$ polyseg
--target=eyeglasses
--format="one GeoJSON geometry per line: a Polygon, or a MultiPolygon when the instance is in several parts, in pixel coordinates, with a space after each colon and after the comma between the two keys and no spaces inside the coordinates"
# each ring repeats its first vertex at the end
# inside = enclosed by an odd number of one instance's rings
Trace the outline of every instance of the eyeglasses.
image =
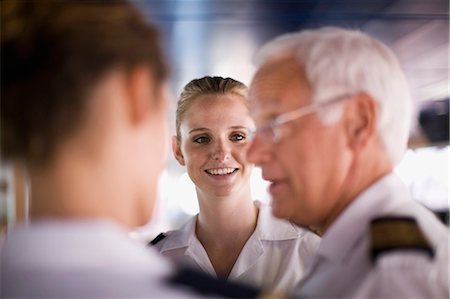
{"type": "Polygon", "coordinates": [[[282,136],[281,131],[281,126],[287,123],[316,112],[320,110],[338,103],[351,98],[352,95],[348,94],[345,94],[324,102],[301,107],[295,110],[279,115],[275,117],[268,123],[256,129],[253,133],[253,137],[259,134],[261,136],[266,140],[272,141],[273,143],[277,143],[281,140],[282,136]]]}

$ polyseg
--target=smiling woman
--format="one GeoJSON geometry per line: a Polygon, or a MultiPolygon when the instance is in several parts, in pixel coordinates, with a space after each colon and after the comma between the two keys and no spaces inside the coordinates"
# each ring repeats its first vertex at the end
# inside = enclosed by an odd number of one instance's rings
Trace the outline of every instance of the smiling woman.
{"type": "Polygon", "coordinates": [[[174,155],[179,164],[186,167],[189,176],[194,183],[200,212],[190,219],[180,230],[170,231],[151,242],[162,254],[172,258],[175,262],[202,270],[214,276],[236,280],[273,291],[291,291],[299,281],[303,273],[303,265],[311,258],[319,243],[319,237],[284,220],[275,219],[271,214],[270,208],[258,201],[254,202],[251,190],[251,177],[253,165],[247,161],[245,156],[250,142],[250,133],[255,125],[249,115],[247,97],[247,87],[242,83],[230,78],[214,77],[206,77],[193,80],[185,86],[178,102],[176,120],[176,134],[173,138],[172,146],[174,155]]]}

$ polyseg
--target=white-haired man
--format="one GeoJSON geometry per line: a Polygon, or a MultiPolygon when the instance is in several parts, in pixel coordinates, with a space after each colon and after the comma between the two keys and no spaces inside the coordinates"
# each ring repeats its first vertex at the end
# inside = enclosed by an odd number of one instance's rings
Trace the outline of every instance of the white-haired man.
{"type": "Polygon", "coordinates": [[[258,127],[247,158],[261,167],[263,177],[270,182],[269,190],[272,197],[273,215],[289,219],[299,225],[312,227],[321,232],[323,237],[318,253],[305,277],[297,288],[297,295],[316,298],[448,298],[448,229],[430,212],[411,199],[407,189],[393,172],[393,168],[400,160],[406,148],[412,106],[407,84],[397,59],[385,45],[358,31],[328,27],[284,35],[266,44],[256,56],[257,70],[250,87],[251,111],[258,127]]]}

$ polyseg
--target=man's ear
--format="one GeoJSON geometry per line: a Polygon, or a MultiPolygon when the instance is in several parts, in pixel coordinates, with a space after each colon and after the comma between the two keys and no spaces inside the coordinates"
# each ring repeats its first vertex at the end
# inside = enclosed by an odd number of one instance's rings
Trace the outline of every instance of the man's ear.
{"type": "Polygon", "coordinates": [[[345,118],[346,120],[345,125],[349,146],[352,148],[360,148],[365,146],[368,141],[376,135],[377,122],[378,118],[378,103],[369,95],[365,93],[357,93],[348,103],[347,108],[345,111],[345,118]]]}
{"type": "Polygon", "coordinates": [[[183,155],[181,151],[181,145],[177,137],[178,136],[173,136],[172,139],[172,149],[174,156],[179,163],[180,165],[185,166],[185,161],[183,155]]]}
{"type": "Polygon", "coordinates": [[[127,105],[131,122],[138,123],[145,119],[152,110],[152,105],[161,99],[155,98],[159,96],[159,94],[154,83],[152,75],[148,69],[141,67],[133,70],[127,74],[126,85],[127,89],[128,101],[127,105]]]}

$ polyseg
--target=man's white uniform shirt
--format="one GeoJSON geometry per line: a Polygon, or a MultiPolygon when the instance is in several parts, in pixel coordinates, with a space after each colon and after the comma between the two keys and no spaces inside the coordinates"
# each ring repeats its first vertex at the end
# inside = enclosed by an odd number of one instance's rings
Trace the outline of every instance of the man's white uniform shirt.
{"type": "MultiPolygon", "coordinates": [[[[229,275],[228,279],[255,286],[270,291],[291,292],[298,283],[303,275],[307,264],[311,262],[320,242],[320,238],[312,232],[294,225],[289,221],[278,219],[271,215],[271,208],[256,201],[255,203],[259,208],[259,214],[256,228],[242,250],[229,275]]],[[[155,245],[162,254],[172,259],[177,263],[204,271],[215,277],[217,276],[204,248],[196,236],[195,231],[197,217],[195,216],[179,230],[171,231],[166,234],[167,236],[155,245]]]]}
{"type": "Polygon", "coordinates": [[[18,227],[10,233],[2,244],[0,260],[0,297],[4,298],[17,297],[21,298],[30,297],[55,298],[190,298],[194,296],[184,291],[177,291],[166,283],[165,278],[173,273],[172,266],[155,251],[150,250],[130,239],[127,233],[117,225],[108,221],[55,221],[36,222],[27,227],[18,227]]]}
{"type": "Polygon", "coordinates": [[[409,192],[406,187],[395,174],[391,173],[377,181],[354,200],[335,221],[322,237],[322,241],[314,261],[305,277],[301,282],[296,290],[296,294],[303,298],[371,298],[449,298],[448,279],[449,266],[448,262],[449,238],[449,230],[428,210],[410,198],[409,192]],[[414,218],[435,254],[434,259],[419,251],[400,250],[385,252],[378,256],[376,261],[372,262],[370,250],[370,220],[381,216],[408,216],[414,218]]]}

